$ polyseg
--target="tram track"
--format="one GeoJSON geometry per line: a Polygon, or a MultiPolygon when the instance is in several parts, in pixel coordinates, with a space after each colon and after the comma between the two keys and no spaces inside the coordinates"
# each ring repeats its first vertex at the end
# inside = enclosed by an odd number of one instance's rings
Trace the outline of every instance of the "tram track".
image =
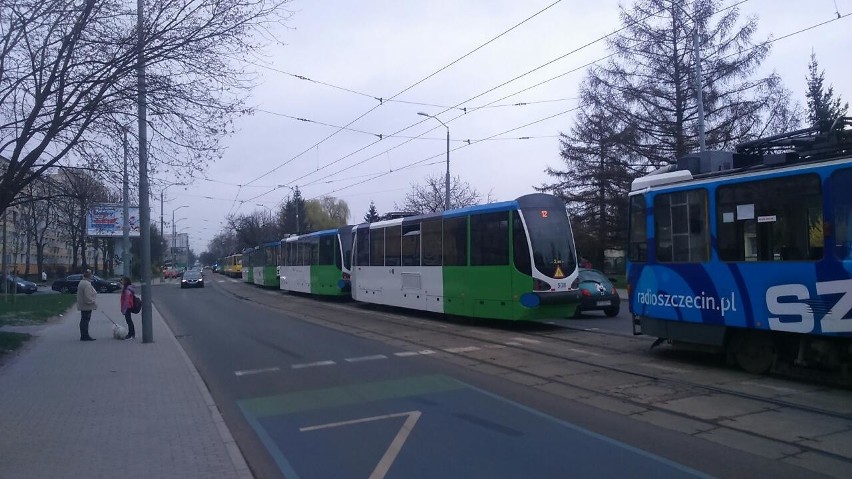
{"type": "MultiPolygon", "coordinates": [[[[498,331],[502,333],[492,338],[459,330],[452,324],[441,323],[421,317],[412,318],[371,306],[366,307],[293,295],[282,296],[254,294],[247,288],[238,292],[223,288],[236,297],[278,311],[285,310],[316,324],[388,342],[402,342],[416,349],[433,349],[440,352],[436,357],[457,358],[469,363],[476,363],[525,378],[531,383],[546,384],[551,383],[584,393],[590,397],[605,397],[644,412],[652,411],[704,424],[707,429],[721,428],[735,431],[753,438],[782,443],[796,448],[802,453],[818,454],[848,463],[850,457],[796,441],[784,441],[772,436],[730,425],[731,417],[726,416],[710,419],[658,405],[669,401],[700,396],[724,395],[761,404],[761,412],[803,413],[846,422],[847,430],[852,430],[852,414],[798,403],[780,398],[749,393],[711,384],[705,384],[607,363],[608,358],[623,354],[635,355],[644,351],[634,348],[592,344],[577,338],[567,338],[559,334],[546,334],[493,326],[486,330],[489,334],[498,331]],[[526,364],[520,366],[505,364],[493,358],[488,359],[475,351],[493,352],[499,349],[507,349],[533,355],[530,363],[558,362],[590,368],[594,371],[625,375],[638,381],[605,387],[584,385],[572,380],[575,375],[559,376],[539,374],[526,364]],[[453,352],[447,351],[459,348],[436,347],[434,340],[424,340],[410,334],[413,326],[420,332],[426,332],[452,341],[474,346],[476,350],[453,352]],[[661,387],[674,392],[660,401],[649,400],[631,395],[630,391],[647,386],[661,387]],[[559,349],[576,350],[575,346],[597,355],[595,360],[558,353],[559,349]],[[551,342],[531,344],[520,341],[511,341],[513,335],[551,342]],[[388,331],[387,326],[399,327],[401,329],[388,331]],[[377,314],[381,316],[381,321],[374,321],[377,314]],[[286,297],[287,307],[281,308],[286,297]]],[[[627,336],[575,329],[569,334],[608,335],[627,342],[638,341],[627,336]]],[[[742,373],[731,371],[732,380],[742,373]]]]}

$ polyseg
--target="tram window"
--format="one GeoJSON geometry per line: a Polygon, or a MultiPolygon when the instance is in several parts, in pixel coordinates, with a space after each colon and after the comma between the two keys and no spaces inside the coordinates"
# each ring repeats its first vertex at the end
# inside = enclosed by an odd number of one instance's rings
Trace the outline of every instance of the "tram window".
{"type": "Polygon", "coordinates": [[[314,237],[309,242],[309,255],[306,264],[311,265],[317,264],[319,256],[319,243],[318,238],[314,237]]]}
{"type": "Polygon", "coordinates": [[[335,240],[334,242],[335,236],[323,236],[319,238],[318,265],[329,265],[334,264],[335,250],[334,252],[335,240]]]}
{"type": "Polygon", "coordinates": [[[333,243],[332,247],[334,256],[334,264],[338,270],[342,269],[341,247],[340,242],[337,235],[333,235],[333,243]]]}
{"type": "Polygon", "coordinates": [[[420,223],[416,224],[407,224],[402,226],[402,237],[401,241],[402,263],[403,266],[420,266],[420,223]]]}
{"type": "Polygon", "coordinates": [[[509,265],[509,230],[508,223],[509,215],[505,212],[472,215],[470,219],[471,237],[471,254],[470,262],[472,266],[489,265],[509,265]]]}
{"type": "Polygon", "coordinates": [[[719,187],[717,191],[717,242],[720,259],[727,261],[786,261],[817,260],[823,257],[823,221],[821,212],[822,202],[819,177],[814,174],[803,175],[742,183],[719,187]]]}
{"type": "Polygon", "coordinates": [[[370,228],[370,266],[384,266],[384,228],[370,228]]]}
{"type": "Polygon", "coordinates": [[[464,217],[449,218],[444,220],[443,237],[443,266],[467,266],[467,216],[464,217]]]}
{"type": "Polygon", "coordinates": [[[399,266],[401,263],[401,225],[396,225],[385,228],[385,257],[384,261],[386,266],[399,266]]]}
{"type": "Polygon", "coordinates": [[[422,222],[421,226],[422,256],[422,266],[442,266],[442,221],[439,217],[439,219],[422,222]]]}
{"type": "Polygon", "coordinates": [[[347,270],[351,269],[351,263],[352,247],[354,239],[354,233],[347,230],[342,233],[339,233],[339,242],[343,244],[341,246],[343,258],[343,267],[347,269],[347,270]]]}
{"type": "Polygon", "coordinates": [[[654,208],[657,260],[661,262],[703,262],[709,260],[709,238],[707,208],[707,195],[706,190],[698,189],[657,195],[654,199],[654,208]]]}
{"type": "Polygon", "coordinates": [[[302,241],[298,241],[296,246],[297,250],[297,259],[295,264],[298,266],[303,266],[307,264],[306,259],[308,255],[307,250],[307,245],[302,241]]]}
{"type": "Polygon", "coordinates": [[[635,262],[643,262],[647,261],[647,245],[646,208],[644,195],[634,195],[630,199],[629,249],[629,260],[635,262]]]}
{"type": "Polygon", "coordinates": [[[363,266],[369,265],[370,254],[369,239],[369,229],[365,227],[356,229],[356,265],[363,266]]]}
{"type": "Polygon", "coordinates": [[[848,186],[852,184],[852,169],[844,169],[835,172],[831,177],[832,199],[834,211],[834,248],[836,257],[842,260],[852,260],[852,189],[848,186]]]}
{"type": "Polygon", "coordinates": [[[530,253],[526,231],[520,217],[519,211],[512,211],[513,232],[512,236],[513,246],[513,259],[515,266],[519,272],[528,275],[532,275],[530,253]]]}

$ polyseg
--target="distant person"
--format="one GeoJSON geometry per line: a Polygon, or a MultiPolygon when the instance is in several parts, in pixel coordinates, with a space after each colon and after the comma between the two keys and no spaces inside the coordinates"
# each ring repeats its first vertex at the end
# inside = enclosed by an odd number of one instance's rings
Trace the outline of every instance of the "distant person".
{"type": "Polygon", "coordinates": [[[77,307],[81,314],[80,325],[80,341],[94,341],[95,339],[90,336],[88,330],[91,315],[93,310],[97,309],[96,299],[97,293],[90,281],[92,276],[91,270],[87,269],[84,274],[78,285],[77,292],[77,307]]]}
{"type": "Polygon", "coordinates": [[[581,257],[580,266],[582,268],[590,269],[593,267],[592,264],[587,258],[581,257]]]}
{"type": "Polygon", "coordinates": [[[133,306],[135,291],[131,283],[131,279],[124,275],[121,279],[121,283],[123,287],[120,299],[120,305],[121,311],[125,318],[128,329],[128,335],[123,339],[128,340],[135,338],[135,329],[131,314],[133,306]]]}
{"type": "Polygon", "coordinates": [[[47,275],[46,271],[42,271],[41,276],[42,282],[46,282],[47,280],[47,275]]]}

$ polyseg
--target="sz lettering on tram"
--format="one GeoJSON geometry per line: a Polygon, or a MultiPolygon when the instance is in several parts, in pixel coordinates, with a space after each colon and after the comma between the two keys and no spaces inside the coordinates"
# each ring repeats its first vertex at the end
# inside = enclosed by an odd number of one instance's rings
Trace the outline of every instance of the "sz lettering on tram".
{"type": "MultiPolygon", "coordinates": [[[[771,287],[766,291],[766,305],[770,313],[777,316],[768,318],[770,328],[774,330],[799,333],[815,332],[816,320],[812,307],[806,302],[812,299],[807,286],[803,284],[785,284],[771,287]],[[789,301],[790,297],[800,301],[789,301]]],[[[821,319],[819,323],[822,332],[831,333],[852,332],[852,318],[846,318],[852,310],[852,279],[834,281],[816,282],[816,291],[818,296],[841,295],[837,301],[821,319]]]]}

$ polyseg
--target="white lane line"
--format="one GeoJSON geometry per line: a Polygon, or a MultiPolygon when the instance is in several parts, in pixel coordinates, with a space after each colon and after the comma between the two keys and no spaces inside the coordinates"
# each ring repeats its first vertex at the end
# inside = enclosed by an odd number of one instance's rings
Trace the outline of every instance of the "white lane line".
{"type": "Polygon", "coordinates": [[[689,371],[684,369],[668,366],[652,363],[641,363],[640,366],[643,366],[657,369],[670,372],[684,373],[689,371]]]}
{"type": "Polygon", "coordinates": [[[507,345],[514,346],[522,346],[525,344],[518,342],[512,341],[504,343],[507,345]]]}
{"type": "Polygon", "coordinates": [[[570,351],[591,356],[600,356],[600,354],[594,353],[586,350],[571,348],[565,348],[569,351],[570,351]]]}
{"type": "Polygon", "coordinates": [[[375,360],[388,359],[386,355],[373,355],[371,356],[367,356],[351,358],[346,358],[345,361],[351,363],[356,362],[371,361],[375,360]]]}
{"type": "Polygon", "coordinates": [[[450,348],[444,349],[445,352],[454,353],[460,353],[476,351],[480,350],[480,348],[475,346],[469,346],[467,347],[462,347],[450,348]]]}
{"type": "Polygon", "coordinates": [[[526,338],[520,337],[514,337],[510,339],[512,339],[518,341],[527,343],[532,344],[541,344],[541,341],[526,338]]]}
{"type": "Polygon", "coordinates": [[[421,411],[411,411],[409,412],[401,413],[358,419],[354,420],[300,428],[300,432],[308,432],[322,429],[345,426],[367,422],[407,416],[406,420],[371,474],[368,479],[384,479],[422,413],[421,411]]]}
{"type": "Polygon", "coordinates": [[[263,373],[280,371],[280,367],[269,367],[271,368],[266,368],[250,370],[235,371],[234,375],[238,376],[251,375],[263,373]]]}
{"type": "Polygon", "coordinates": [[[400,357],[406,357],[415,356],[420,354],[420,352],[412,351],[407,351],[403,352],[400,352],[394,353],[395,356],[400,357]]]}
{"type": "Polygon", "coordinates": [[[300,369],[312,367],[326,366],[335,365],[335,361],[331,360],[327,360],[325,361],[320,361],[316,362],[299,364],[295,364],[290,367],[293,369],[300,369]]]}

